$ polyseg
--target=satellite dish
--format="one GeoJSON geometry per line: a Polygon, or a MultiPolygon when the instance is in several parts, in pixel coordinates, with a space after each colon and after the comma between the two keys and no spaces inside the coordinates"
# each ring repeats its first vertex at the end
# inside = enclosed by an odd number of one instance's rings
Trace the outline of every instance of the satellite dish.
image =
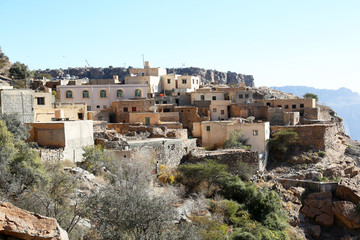
{"type": "Polygon", "coordinates": [[[153,112],[156,112],[157,107],[156,106],[152,106],[148,108],[150,109],[149,110],[153,112]]]}
{"type": "Polygon", "coordinates": [[[254,123],[252,122],[256,119],[255,118],[254,116],[250,116],[246,118],[246,121],[252,123],[254,123]]]}

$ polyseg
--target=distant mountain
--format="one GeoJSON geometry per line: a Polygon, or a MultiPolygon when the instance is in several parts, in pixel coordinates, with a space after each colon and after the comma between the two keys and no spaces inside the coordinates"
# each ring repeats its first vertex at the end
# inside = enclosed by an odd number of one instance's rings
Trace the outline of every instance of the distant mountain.
{"type": "MultiPolygon", "coordinates": [[[[199,76],[204,83],[209,83],[216,82],[222,84],[238,84],[243,83],[247,86],[254,87],[254,79],[252,75],[241,74],[229,71],[227,72],[223,72],[215,70],[193,67],[188,67],[186,68],[167,68],[167,73],[170,74],[174,74],[174,73],[183,75],[186,74],[195,76],[199,76]]],[[[119,79],[124,79],[129,73],[129,68],[117,67],[111,67],[106,68],[98,68],[92,67],[60,69],[55,69],[37,70],[36,73],[49,74],[53,77],[58,77],[67,74],[81,78],[98,79],[109,79],[113,78],[113,75],[118,75],[119,79]]]]}
{"type": "Polygon", "coordinates": [[[337,112],[339,117],[343,118],[344,122],[344,126],[347,133],[353,139],[360,141],[360,96],[358,93],[354,92],[347,88],[341,88],[337,90],[321,89],[317,89],[312,87],[300,86],[286,86],[282,87],[270,87],[273,89],[279,90],[285,92],[294,94],[301,97],[306,93],[313,93],[318,95],[319,100],[319,104],[323,104],[328,106],[337,112]]]}

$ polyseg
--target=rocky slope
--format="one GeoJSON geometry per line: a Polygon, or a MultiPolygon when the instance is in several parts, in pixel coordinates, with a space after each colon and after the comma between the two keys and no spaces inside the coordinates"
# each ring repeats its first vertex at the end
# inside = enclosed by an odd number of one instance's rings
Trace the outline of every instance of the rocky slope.
{"type": "Polygon", "coordinates": [[[16,207],[9,203],[0,203],[0,239],[16,240],[17,239],[50,240],[68,240],[68,236],[67,232],[60,227],[55,219],[46,217],[26,211],[22,209],[16,207]]]}
{"type": "MultiPolygon", "coordinates": [[[[185,74],[197,76],[200,76],[201,80],[205,83],[217,82],[221,84],[238,84],[244,82],[247,86],[254,87],[254,79],[252,75],[246,75],[228,71],[229,72],[222,72],[215,70],[204,69],[202,68],[188,67],[190,68],[168,68],[167,71],[168,73],[185,74]]],[[[118,75],[120,79],[124,79],[129,73],[129,68],[116,67],[100,68],[94,68],[80,68],[58,69],[53,69],[39,70],[36,72],[50,74],[54,77],[63,76],[61,75],[68,74],[80,77],[78,78],[101,79],[111,79],[114,75],[118,75]]]]}

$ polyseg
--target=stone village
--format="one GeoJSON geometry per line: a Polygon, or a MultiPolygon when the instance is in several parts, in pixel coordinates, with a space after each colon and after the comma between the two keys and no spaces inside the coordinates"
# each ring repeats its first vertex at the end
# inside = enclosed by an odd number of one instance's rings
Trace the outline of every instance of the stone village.
{"type": "Polygon", "coordinates": [[[173,168],[177,167],[180,162],[206,158],[210,155],[216,159],[224,159],[224,154],[235,161],[244,161],[253,166],[254,171],[264,171],[267,164],[268,154],[267,141],[272,133],[281,129],[291,128],[299,133],[298,145],[314,147],[323,152],[333,141],[339,127],[330,115],[323,114],[315,99],[307,98],[299,98],[293,95],[273,96],[267,93],[272,90],[246,86],[245,81],[234,87],[216,83],[204,84],[199,76],[168,74],[166,68],[151,67],[147,60],[142,68],[131,68],[128,75],[123,79],[119,79],[116,75],[111,79],[94,80],[73,78],[50,80],[34,80],[31,84],[32,90],[16,90],[9,86],[1,86],[1,113],[16,113],[22,121],[31,127],[29,142],[38,142],[41,159],[68,159],[74,162],[82,162],[83,147],[95,144],[99,144],[120,159],[126,160],[140,153],[150,157],[155,165],[161,164],[173,168]],[[249,149],[238,149],[226,150],[220,149],[232,132],[240,130],[249,145],[249,149]]]}

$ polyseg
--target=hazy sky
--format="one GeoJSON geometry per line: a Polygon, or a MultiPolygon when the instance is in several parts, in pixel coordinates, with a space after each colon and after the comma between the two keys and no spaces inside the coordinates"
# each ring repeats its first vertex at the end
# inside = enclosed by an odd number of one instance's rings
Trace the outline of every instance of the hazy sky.
{"type": "Polygon", "coordinates": [[[101,0],[70,0],[53,1],[45,0],[0,0],[0,45],[12,62],[20,61],[25,63],[32,69],[84,67],[86,58],[92,67],[125,66],[142,67],[142,53],[152,66],[170,67],[193,66],[254,75],[256,86],[306,85],[321,88],[332,88],[347,87],[360,93],[360,1],[302,0],[304,1],[274,0],[223,1],[199,0],[163,1],[149,0],[139,1],[101,0]]]}

